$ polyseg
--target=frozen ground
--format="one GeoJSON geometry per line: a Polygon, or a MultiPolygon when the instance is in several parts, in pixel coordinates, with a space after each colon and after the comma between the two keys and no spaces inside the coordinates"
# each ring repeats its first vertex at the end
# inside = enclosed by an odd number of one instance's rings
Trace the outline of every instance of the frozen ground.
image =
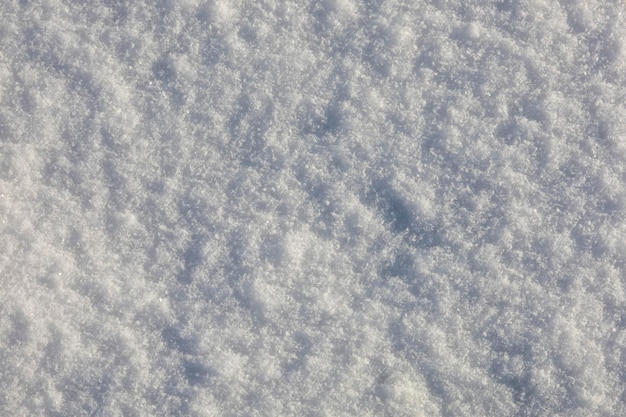
{"type": "Polygon", "coordinates": [[[0,10],[0,416],[581,416],[626,416],[626,4],[617,0],[424,1],[393,0],[137,1],[3,0],[0,10]]]}

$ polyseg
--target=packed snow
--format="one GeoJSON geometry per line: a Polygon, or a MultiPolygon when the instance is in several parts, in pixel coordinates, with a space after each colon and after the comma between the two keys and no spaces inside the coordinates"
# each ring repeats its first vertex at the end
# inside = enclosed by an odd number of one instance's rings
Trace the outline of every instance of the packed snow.
{"type": "Polygon", "coordinates": [[[331,416],[580,416],[623,417],[626,409],[626,4],[621,0],[306,0],[177,0],[139,1],[3,0],[0,7],[0,416],[331,416]]]}

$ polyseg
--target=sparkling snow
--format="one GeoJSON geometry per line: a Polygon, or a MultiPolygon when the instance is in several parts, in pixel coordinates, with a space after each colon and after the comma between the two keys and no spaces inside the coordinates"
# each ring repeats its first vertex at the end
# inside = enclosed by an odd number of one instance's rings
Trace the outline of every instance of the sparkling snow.
{"type": "Polygon", "coordinates": [[[0,414],[4,416],[543,416],[626,416],[626,5],[622,0],[521,1],[403,0],[122,1],[6,0],[0,3],[0,414]]]}

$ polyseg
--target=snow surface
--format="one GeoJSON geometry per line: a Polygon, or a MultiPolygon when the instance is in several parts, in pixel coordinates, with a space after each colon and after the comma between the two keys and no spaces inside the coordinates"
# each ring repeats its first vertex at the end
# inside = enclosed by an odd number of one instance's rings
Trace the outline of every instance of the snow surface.
{"type": "Polygon", "coordinates": [[[626,6],[622,0],[415,0],[122,1],[2,0],[0,12],[0,416],[626,416],[626,6]]]}

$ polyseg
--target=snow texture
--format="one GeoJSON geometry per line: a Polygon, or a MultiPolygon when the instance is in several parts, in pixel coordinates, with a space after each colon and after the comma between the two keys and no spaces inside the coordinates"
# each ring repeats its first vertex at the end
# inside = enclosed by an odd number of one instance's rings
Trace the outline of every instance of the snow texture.
{"type": "Polygon", "coordinates": [[[581,416],[626,416],[626,6],[622,0],[318,0],[147,0],[2,0],[0,12],[0,416],[581,416]]]}

